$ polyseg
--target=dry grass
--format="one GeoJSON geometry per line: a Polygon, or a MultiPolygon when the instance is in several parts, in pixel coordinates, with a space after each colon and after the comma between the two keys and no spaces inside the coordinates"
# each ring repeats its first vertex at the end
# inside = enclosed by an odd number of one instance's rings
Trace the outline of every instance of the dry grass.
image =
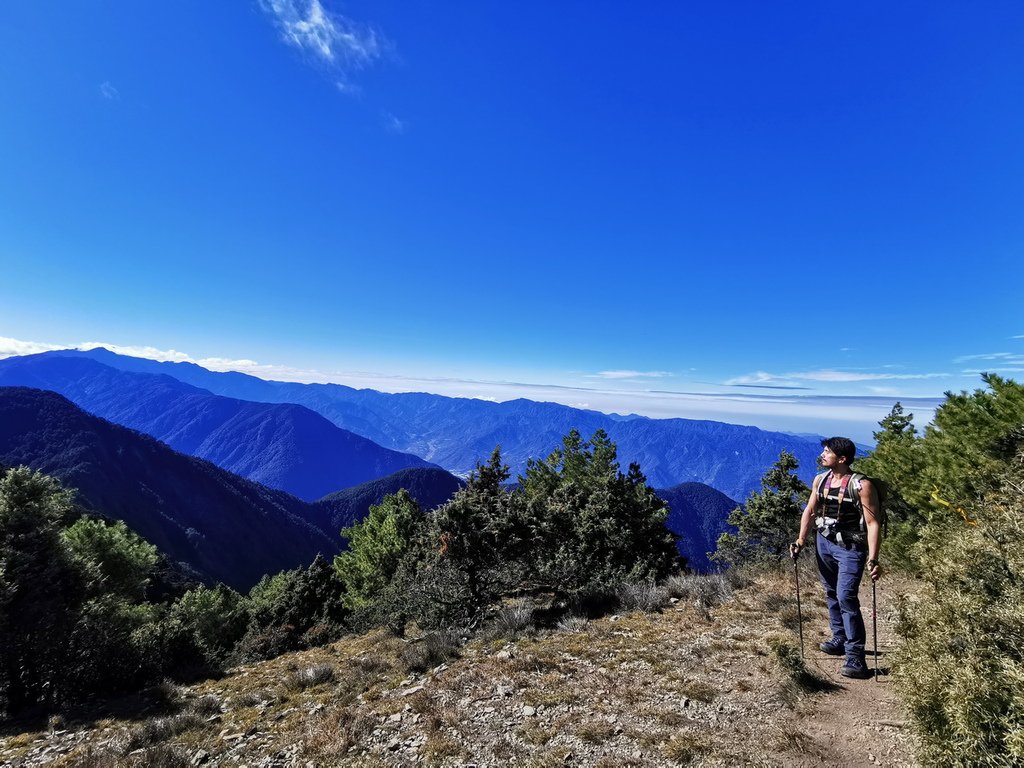
{"type": "Polygon", "coordinates": [[[576,731],[577,735],[585,742],[593,744],[602,744],[609,740],[615,733],[615,728],[612,724],[601,721],[589,721],[580,725],[576,731]]]}
{"type": "MultiPolygon", "coordinates": [[[[407,649],[429,641],[410,643],[385,632],[374,632],[260,663],[234,668],[226,676],[171,693],[184,714],[220,717],[216,725],[184,721],[180,732],[160,718],[140,726],[147,734],[136,738],[140,751],[128,759],[125,740],[115,750],[85,743],[68,765],[175,765],[180,747],[211,752],[211,763],[252,765],[283,750],[299,765],[402,765],[414,760],[427,765],[551,765],[778,764],[807,759],[813,764],[829,764],[823,749],[798,730],[802,717],[836,703],[815,699],[823,693],[799,684],[799,672],[790,665],[794,635],[779,627],[780,616],[763,611],[766,602],[785,612],[790,603],[785,579],[769,575],[715,606],[713,618],[702,616],[693,598],[659,614],[637,612],[580,622],[575,631],[544,631],[496,640],[479,638],[434,664],[418,663],[423,674],[409,675],[407,649]],[[333,680],[307,685],[285,684],[289,678],[320,665],[333,669],[333,680]],[[217,736],[224,729],[250,736],[226,742],[217,736]],[[795,710],[779,706],[780,697],[808,704],[795,710]],[[388,750],[394,737],[419,749],[388,750]],[[536,716],[525,717],[524,705],[537,708],[536,716]]],[[[106,739],[135,728],[115,719],[106,739]]],[[[695,579],[674,589],[716,590],[695,579]]],[[[821,621],[822,616],[808,609],[808,620],[821,621]]],[[[21,737],[29,749],[40,743],[21,737]]]]}
{"type": "Polygon", "coordinates": [[[354,707],[345,706],[331,709],[311,719],[306,728],[303,750],[304,755],[322,761],[326,758],[335,758],[347,755],[350,748],[361,743],[376,725],[376,720],[354,707]]]}
{"type": "Polygon", "coordinates": [[[284,683],[286,689],[293,692],[301,691],[318,686],[334,682],[336,678],[335,668],[329,664],[319,663],[297,670],[285,678],[284,683]]]}
{"type": "Polygon", "coordinates": [[[661,746],[661,751],[665,758],[678,765],[688,765],[707,754],[711,749],[711,745],[707,738],[693,731],[677,731],[661,746]]]}

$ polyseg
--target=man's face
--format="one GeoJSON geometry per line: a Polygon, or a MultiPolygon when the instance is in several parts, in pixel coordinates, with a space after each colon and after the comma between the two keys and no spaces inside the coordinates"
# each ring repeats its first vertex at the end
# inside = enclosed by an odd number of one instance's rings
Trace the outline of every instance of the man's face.
{"type": "Polygon", "coordinates": [[[840,464],[842,461],[841,457],[837,456],[830,448],[824,447],[819,459],[822,466],[826,468],[833,468],[840,464]]]}

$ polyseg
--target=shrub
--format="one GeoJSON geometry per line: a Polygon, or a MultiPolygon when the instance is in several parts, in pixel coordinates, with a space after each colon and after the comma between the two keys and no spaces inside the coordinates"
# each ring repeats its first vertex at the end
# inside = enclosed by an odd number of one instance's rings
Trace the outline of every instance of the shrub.
{"type": "Polygon", "coordinates": [[[201,717],[208,717],[220,713],[222,708],[221,700],[216,695],[208,694],[200,697],[190,702],[187,710],[201,717]]]}
{"type": "Polygon", "coordinates": [[[575,615],[571,615],[564,618],[558,622],[557,627],[559,631],[573,633],[584,631],[588,627],[590,622],[586,617],[575,615]]]}
{"type": "Polygon", "coordinates": [[[1017,456],[998,491],[970,510],[965,520],[932,521],[922,537],[924,578],[928,588],[918,601],[904,600],[900,608],[898,629],[904,640],[895,657],[894,678],[919,735],[922,764],[1010,765],[1024,762],[1024,590],[1024,457],[1017,456]]]}
{"type": "Polygon", "coordinates": [[[205,726],[205,720],[196,713],[187,711],[171,716],[152,719],[145,722],[131,731],[124,749],[129,752],[158,743],[191,729],[205,726]]]}
{"type": "Polygon", "coordinates": [[[731,597],[733,589],[727,576],[720,574],[712,574],[706,575],[689,573],[669,577],[665,582],[664,586],[669,596],[682,600],[694,603],[699,608],[712,608],[725,602],[731,597]]]}
{"type": "Polygon", "coordinates": [[[786,638],[774,637],[768,639],[768,644],[779,666],[787,677],[780,691],[780,695],[789,705],[793,705],[801,692],[813,692],[833,690],[839,687],[808,670],[801,656],[799,648],[786,638]]]}
{"type": "Polygon", "coordinates": [[[668,602],[669,596],[667,590],[658,586],[652,581],[643,581],[641,582],[625,582],[619,585],[616,590],[616,594],[619,604],[623,610],[630,611],[638,610],[645,612],[655,612],[661,610],[668,602]]]}
{"type": "Polygon", "coordinates": [[[484,634],[487,639],[496,639],[500,638],[513,639],[517,637],[525,631],[533,627],[533,618],[534,612],[532,607],[524,601],[520,600],[498,607],[484,634]]]}
{"type": "Polygon", "coordinates": [[[460,634],[451,630],[428,633],[421,641],[408,644],[401,652],[401,660],[403,665],[408,672],[423,672],[439,665],[452,658],[457,657],[462,644],[460,634]]]}
{"type": "Polygon", "coordinates": [[[301,691],[313,687],[333,682],[336,677],[335,668],[328,664],[317,664],[292,672],[284,681],[287,689],[294,691],[301,691]]]}

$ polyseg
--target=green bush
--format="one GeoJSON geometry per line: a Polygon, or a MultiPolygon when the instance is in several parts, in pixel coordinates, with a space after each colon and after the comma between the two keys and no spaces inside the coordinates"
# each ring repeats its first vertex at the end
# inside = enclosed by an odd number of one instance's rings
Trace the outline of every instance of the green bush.
{"type": "Polygon", "coordinates": [[[922,539],[922,565],[927,591],[917,599],[903,601],[898,631],[905,638],[896,658],[895,681],[918,731],[923,764],[1014,765],[1024,763],[1024,538],[1024,464],[1019,456],[1009,469],[999,489],[968,512],[967,521],[958,517],[936,520],[925,529],[922,539]]]}
{"type": "Polygon", "coordinates": [[[243,599],[240,595],[224,585],[213,587],[200,587],[189,591],[171,606],[166,622],[166,630],[168,637],[168,665],[170,669],[186,672],[217,671],[223,668],[236,645],[245,633],[248,621],[243,599]]]}

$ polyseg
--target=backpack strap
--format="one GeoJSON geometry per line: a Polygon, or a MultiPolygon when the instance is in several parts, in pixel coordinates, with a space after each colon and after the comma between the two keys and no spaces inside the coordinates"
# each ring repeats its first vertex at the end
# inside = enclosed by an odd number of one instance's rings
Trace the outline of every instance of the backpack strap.
{"type": "Polygon", "coordinates": [[[819,502],[824,502],[826,495],[827,484],[831,477],[832,471],[828,470],[817,475],[814,482],[816,483],[816,494],[819,502]]]}
{"type": "Polygon", "coordinates": [[[854,490],[852,497],[853,502],[862,515],[863,517],[863,509],[862,502],[860,497],[861,485],[866,476],[860,473],[852,472],[850,479],[850,484],[854,490]]]}

